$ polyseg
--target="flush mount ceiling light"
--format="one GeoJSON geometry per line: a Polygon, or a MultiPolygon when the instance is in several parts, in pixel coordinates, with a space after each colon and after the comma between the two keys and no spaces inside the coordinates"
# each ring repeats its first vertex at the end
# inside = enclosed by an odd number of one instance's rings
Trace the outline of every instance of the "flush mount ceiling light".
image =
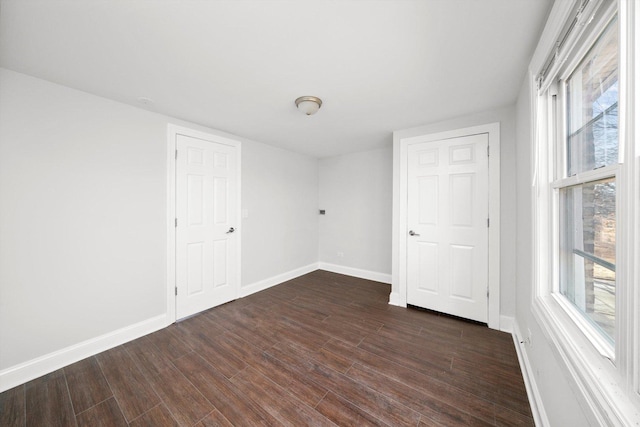
{"type": "Polygon", "coordinates": [[[296,99],[295,103],[298,109],[302,112],[307,115],[312,115],[316,113],[320,108],[322,104],[322,100],[320,98],[313,96],[303,96],[296,99]]]}

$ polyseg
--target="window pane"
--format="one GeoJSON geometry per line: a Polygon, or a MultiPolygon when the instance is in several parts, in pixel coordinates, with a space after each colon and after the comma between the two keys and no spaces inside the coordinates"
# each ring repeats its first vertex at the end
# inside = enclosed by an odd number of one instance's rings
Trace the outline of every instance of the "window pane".
{"type": "Polygon", "coordinates": [[[615,296],[616,292],[615,269],[616,213],[615,206],[616,193],[615,178],[604,180],[566,188],[560,190],[560,225],[561,229],[560,242],[561,249],[560,272],[560,292],[613,344],[615,335],[615,296]]]}
{"type": "Polygon", "coordinates": [[[618,158],[618,24],[614,19],[567,81],[567,119],[568,127],[567,150],[567,176],[616,163],[618,158]]]}

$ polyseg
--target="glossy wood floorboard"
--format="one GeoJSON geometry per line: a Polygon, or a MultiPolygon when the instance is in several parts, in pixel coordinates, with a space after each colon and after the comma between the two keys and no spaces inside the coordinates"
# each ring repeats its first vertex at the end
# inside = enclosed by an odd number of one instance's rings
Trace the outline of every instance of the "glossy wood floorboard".
{"type": "Polygon", "coordinates": [[[256,294],[210,310],[149,335],[84,360],[0,394],[0,426],[305,426],[534,426],[511,335],[484,326],[421,310],[388,306],[390,286],[319,270],[256,294]]]}

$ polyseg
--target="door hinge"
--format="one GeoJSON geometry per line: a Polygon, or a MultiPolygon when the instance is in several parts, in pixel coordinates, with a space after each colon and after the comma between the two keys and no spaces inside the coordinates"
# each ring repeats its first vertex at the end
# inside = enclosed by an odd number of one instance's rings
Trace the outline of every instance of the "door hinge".
{"type": "Polygon", "coordinates": [[[487,292],[486,293],[488,299],[490,294],[488,287],[487,290],[487,292]]]}
{"type": "Polygon", "coordinates": [[[175,296],[179,295],[178,294],[178,289],[176,285],[175,290],[175,296]]]}
{"type": "Polygon", "coordinates": [[[175,219],[175,227],[179,226],[178,225],[178,222],[176,217],[175,219]]]}
{"type": "Polygon", "coordinates": [[[489,158],[490,154],[490,147],[488,144],[487,149],[487,155],[489,158]]]}
{"type": "Polygon", "coordinates": [[[490,227],[490,220],[491,219],[487,218],[487,227],[490,227]]]}
{"type": "Polygon", "coordinates": [[[178,157],[178,151],[176,148],[175,153],[175,159],[179,158],[178,157]]]}

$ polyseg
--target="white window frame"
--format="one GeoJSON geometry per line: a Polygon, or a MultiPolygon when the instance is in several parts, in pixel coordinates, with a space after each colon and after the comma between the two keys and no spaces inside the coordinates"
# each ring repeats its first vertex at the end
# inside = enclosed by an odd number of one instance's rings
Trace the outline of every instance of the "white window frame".
{"type": "MultiPolygon", "coordinates": [[[[570,301],[560,293],[559,261],[560,243],[560,214],[559,210],[560,196],[560,190],[576,185],[585,184],[605,179],[612,178],[618,183],[621,170],[625,160],[622,151],[622,143],[619,144],[619,163],[608,165],[594,170],[577,173],[571,176],[567,176],[567,146],[566,135],[567,131],[566,114],[567,108],[566,83],[552,90],[556,95],[556,110],[550,112],[550,121],[554,115],[556,120],[561,117],[563,122],[549,128],[556,128],[555,138],[550,138],[548,144],[554,148],[554,171],[550,171],[553,203],[551,208],[554,214],[550,240],[553,244],[551,265],[553,270],[552,287],[552,295],[563,308],[582,332],[591,342],[601,355],[612,361],[615,360],[616,349],[608,342],[570,301]]],[[[556,80],[566,82],[583,60],[593,46],[612,21],[617,18],[617,9],[614,2],[599,22],[593,24],[589,35],[581,45],[573,58],[564,65],[556,80]]],[[[618,216],[619,197],[616,197],[616,216],[618,216]]],[[[616,242],[620,234],[616,232],[616,242]]]]}
{"type": "MultiPolygon", "coordinates": [[[[637,265],[639,220],[640,168],[638,142],[635,137],[640,117],[638,111],[639,89],[640,67],[636,66],[640,44],[640,34],[635,30],[640,7],[635,0],[591,0],[566,44],[557,50],[556,42],[574,17],[573,13],[580,0],[570,1],[556,1],[530,68],[532,109],[533,151],[533,186],[532,193],[533,219],[534,289],[532,293],[532,311],[556,354],[571,378],[570,382],[586,415],[595,425],[640,425],[640,363],[639,359],[640,333],[639,314],[640,310],[639,271],[637,265]],[[616,250],[616,328],[615,351],[591,327],[587,327],[585,318],[564,298],[558,295],[559,220],[558,203],[558,188],[613,176],[616,180],[616,207],[617,223],[616,250]],[[564,144],[554,146],[553,121],[559,116],[549,103],[548,89],[552,81],[565,78],[580,62],[606,25],[617,12],[620,36],[619,77],[619,141],[620,163],[567,178],[555,175],[560,168],[557,162],[564,158],[564,144]],[[557,61],[549,70],[539,92],[537,76],[548,66],[549,55],[556,50],[557,61]],[[605,11],[599,19],[591,20],[595,10],[605,11]]],[[[561,104],[556,108],[564,110],[561,104]]]]}

